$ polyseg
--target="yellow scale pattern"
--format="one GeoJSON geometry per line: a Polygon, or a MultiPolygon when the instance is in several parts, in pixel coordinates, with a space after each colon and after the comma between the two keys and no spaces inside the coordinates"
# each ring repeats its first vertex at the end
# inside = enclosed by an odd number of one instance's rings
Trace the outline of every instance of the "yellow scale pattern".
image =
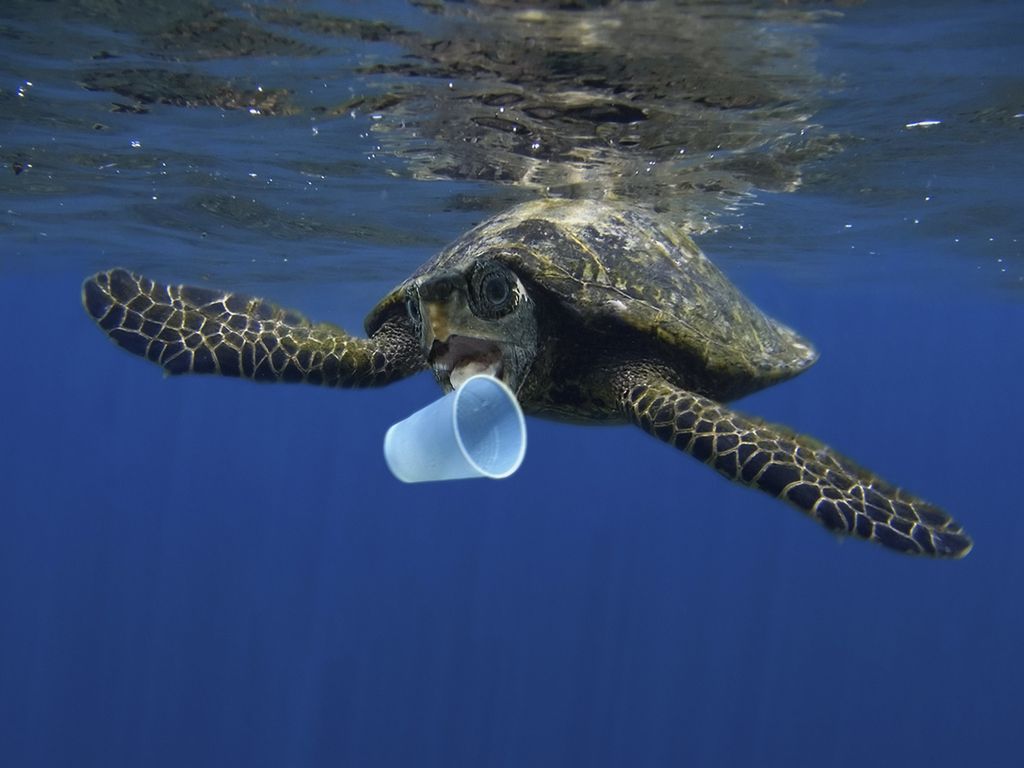
{"type": "Polygon", "coordinates": [[[645,431],[704,462],[733,481],[770,493],[810,515],[831,530],[868,539],[903,552],[945,557],[964,557],[973,545],[958,523],[942,510],[882,480],[815,440],[782,427],[746,417],[702,396],[678,388],[656,376],[625,386],[621,398],[628,417],[645,431]]]}
{"type": "Polygon", "coordinates": [[[312,324],[296,312],[282,309],[260,299],[187,286],[164,286],[119,268],[90,277],[83,286],[83,302],[88,312],[112,339],[127,350],[157,363],[171,374],[208,373],[267,381],[294,381],[341,387],[379,386],[427,367],[413,334],[397,320],[385,324],[370,338],[355,337],[330,324],[312,324]]]}

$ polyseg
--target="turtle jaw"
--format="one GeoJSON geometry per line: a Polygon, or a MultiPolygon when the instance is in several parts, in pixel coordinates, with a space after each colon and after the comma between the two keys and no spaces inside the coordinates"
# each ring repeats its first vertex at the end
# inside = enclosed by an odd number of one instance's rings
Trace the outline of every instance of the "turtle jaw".
{"type": "MultiPolygon", "coordinates": [[[[434,370],[435,377],[446,392],[459,387],[469,377],[479,374],[487,374],[505,381],[504,375],[507,369],[501,344],[492,340],[458,335],[452,335],[445,341],[434,340],[427,358],[434,370]]],[[[514,383],[506,381],[510,386],[514,383]]]]}

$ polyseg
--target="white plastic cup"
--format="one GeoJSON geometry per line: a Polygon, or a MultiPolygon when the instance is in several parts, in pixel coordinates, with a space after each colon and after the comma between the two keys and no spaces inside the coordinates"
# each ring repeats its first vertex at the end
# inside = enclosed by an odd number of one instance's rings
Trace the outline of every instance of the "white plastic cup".
{"type": "Polygon", "coordinates": [[[479,477],[498,479],[508,477],[518,469],[525,455],[526,445],[525,419],[514,394],[504,383],[492,376],[481,374],[470,377],[457,389],[390,427],[384,438],[384,452],[387,465],[396,478],[407,483],[479,477]]]}

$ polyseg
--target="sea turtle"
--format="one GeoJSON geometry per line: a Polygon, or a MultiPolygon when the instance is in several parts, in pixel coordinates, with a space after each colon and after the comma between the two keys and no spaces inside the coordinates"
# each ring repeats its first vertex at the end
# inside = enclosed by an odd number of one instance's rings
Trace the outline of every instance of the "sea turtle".
{"type": "Polygon", "coordinates": [[[380,386],[430,367],[446,392],[471,373],[491,372],[513,389],[526,413],[584,423],[633,423],[659,439],[694,456],[730,479],[763,490],[801,509],[833,531],[852,534],[903,552],[960,558],[971,549],[971,540],[944,511],[883,481],[813,439],[733,411],[723,403],[798,374],[817,360],[813,347],[793,331],[763,314],[707,259],[686,233],[654,214],[601,202],[544,200],[519,205],[480,224],[424,265],[381,300],[365,319],[366,339],[327,324],[311,324],[299,314],[257,299],[203,288],[164,286],[119,268],[87,279],[82,296],[87,311],[119,346],[160,364],[168,373],[213,373],[265,381],[301,381],[339,387],[380,386]]]}

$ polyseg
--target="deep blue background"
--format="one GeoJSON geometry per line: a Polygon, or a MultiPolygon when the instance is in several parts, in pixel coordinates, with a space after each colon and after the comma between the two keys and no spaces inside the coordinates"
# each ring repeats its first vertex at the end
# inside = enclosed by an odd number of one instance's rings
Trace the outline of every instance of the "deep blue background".
{"type": "MultiPolygon", "coordinates": [[[[744,215],[744,227],[702,238],[701,244],[760,305],[815,340],[821,362],[797,380],[746,399],[737,407],[809,432],[951,511],[976,539],[975,551],[959,563],[907,558],[858,541],[838,541],[792,509],[739,487],[632,428],[579,428],[531,420],[525,466],[510,480],[404,486],[389,477],[380,452],[385,428],[437,396],[429,375],[379,391],[345,392],[204,378],[169,379],[106,341],[79,307],[79,284],[88,271],[117,264],[154,267],[158,277],[185,280],[205,272],[185,234],[183,246],[115,216],[36,229],[26,235],[10,213],[0,289],[4,330],[0,488],[0,766],[469,766],[666,765],[907,766],[1020,765],[1024,637],[1021,484],[1022,303],[1019,217],[1020,132],[956,120],[958,99],[974,91],[928,91],[929,102],[901,109],[891,92],[885,119],[865,124],[877,62],[868,48],[847,49],[891,21],[877,8],[825,35],[835,69],[866,67],[824,114],[826,120],[892,135],[888,154],[860,144],[795,195],[767,197],[744,215]],[[904,123],[940,114],[950,125],[946,134],[900,131],[904,123]]],[[[324,279],[307,260],[303,279],[246,275],[246,287],[354,330],[373,300],[434,247],[429,242],[352,279],[324,279]]],[[[442,240],[463,228],[467,215],[425,215],[416,201],[337,192],[345,204],[379,207],[442,240]]],[[[291,243],[238,236],[236,258],[288,252],[291,243]]],[[[901,40],[945,40],[942,23],[922,21],[901,40]]],[[[980,21],[1001,7],[1005,22],[1017,22],[1016,6],[987,4],[980,21]]],[[[52,197],[85,210],[103,201],[52,197]]],[[[989,68],[987,49],[978,43],[976,68],[989,68]]]]}
{"type": "MultiPolygon", "coordinates": [[[[4,279],[0,302],[16,330],[3,386],[6,453],[0,525],[0,692],[1,742],[13,765],[349,764],[356,765],[658,765],[685,759],[704,764],[908,765],[1011,764],[1020,710],[1021,585],[1019,475],[1014,448],[1020,423],[1015,354],[1023,312],[1013,303],[953,303],[938,310],[928,296],[820,290],[789,313],[816,336],[826,354],[814,372],[744,404],[812,431],[955,511],[977,539],[976,552],[956,563],[904,558],[865,543],[836,541],[793,511],[723,480],[634,430],[573,428],[531,421],[528,461],[512,480],[405,487],[389,478],[379,451],[385,426],[435,396],[428,377],[380,392],[344,392],[209,379],[169,379],[103,341],[77,306],[76,276],[4,279]]],[[[757,292],[774,292],[764,274],[757,292]]]]}

